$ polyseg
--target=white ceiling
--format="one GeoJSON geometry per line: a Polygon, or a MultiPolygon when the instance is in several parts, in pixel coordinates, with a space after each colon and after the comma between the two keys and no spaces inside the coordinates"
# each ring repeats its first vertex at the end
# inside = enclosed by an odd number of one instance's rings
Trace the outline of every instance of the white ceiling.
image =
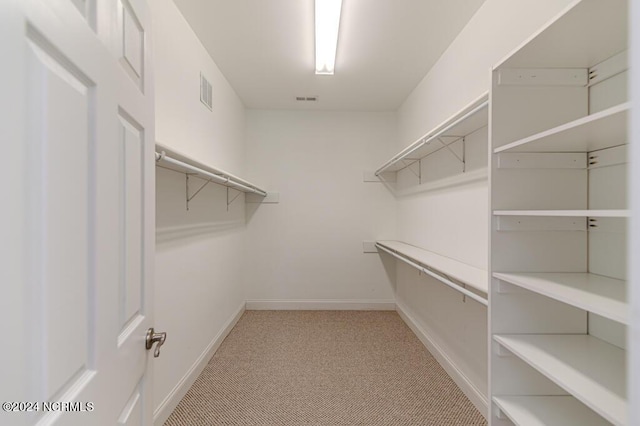
{"type": "Polygon", "coordinates": [[[357,110],[368,111],[397,109],[437,60],[485,0],[343,0],[335,76],[316,76],[314,58],[314,0],[174,0],[177,5],[220,69],[248,108],[357,110]],[[319,96],[316,103],[295,102],[295,96],[319,96]]]}

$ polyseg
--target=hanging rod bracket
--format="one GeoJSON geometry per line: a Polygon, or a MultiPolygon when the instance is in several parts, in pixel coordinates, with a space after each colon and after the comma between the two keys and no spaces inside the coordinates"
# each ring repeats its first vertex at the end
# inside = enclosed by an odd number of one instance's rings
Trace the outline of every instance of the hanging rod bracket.
{"type": "Polygon", "coordinates": [[[229,211],[229,206],[241,195],[242,191],[236,190],[236,194],[230,201],[229,196],[230,190],[231,188],[227,186],[227,207],[227,211],[229,211]]]}
{"type": "Polygon", "coordinates": [[[412,160],[408,161],[404,159],[401,160],[405,168],[406,168],[420,180],[421,180],[421,164],[420,160],[412,160]],[[419,166],[418,169],[417,173],[412,166],[416,164],[420,165],[419,166]]]}
{"type": "MultiPolygon", "coordinates": [[[[185,193],[186,209],[189,210],[189,202],[211,182],[231,188],[237,191],[256,194],[262,197],[267,197],[267,192],[248,182],[221,171],[213,172],[202,168],[184,161],[179,160],[167,155],[164,150],[159,153],[155,152],[155,158],[158,163],[162,161],[168,163],[175,167],[164,167],[158,164],[158,167],[162,167],[172,171],[185,174],[185,193]],[[191,194],[190,185],[190,176],[195,176],[206,181],[191,194]]],[[[239,196],[239,194],[232,199],[227,198],[227,207],[239,196]]]]}
{"type": "Polygon", "coordinates": [[[442,137],[448,137],[443,135],[443,136],[436,138],[442,145],[445,148],[450,152],[462,163],[463,167],[463,171],[467,171],[466,170],[465,151],[466,139],[465,137],[451,136],[458,138],[452,142],[448,144],[442,140],[442,137]],[[457,154],[451,147],[450,145],[461,139],[462,141],[462,157],[457,154]]]}
{"type": "Polygon", "coordinates": [[[466,284],[448,279],[444,273],[429,266],[418,263],[415,262],[401,253],[376,243],[377,248],[408,264],[417,269],[420,273],[424,273],[438,280],[449,287],[461,293],[465,296],[464,301],[468,297],[488,307],[488,300],[477,294],[470,291],[466,288],[466,284]]]}
{"type": "Polygon", "coordinates": [[[213,181],[211,180],[207,180],[191,195],[189,195],[189,177],[190,175],[197,176],[196,174],[191,174],[187,173],[185,174],[187,183],[186,186],[187,186],[186,190],[187,190],[186,196],[187,206],[187,210],[189,210],[188,205],[191,200],[211,182],[213,181]]]}

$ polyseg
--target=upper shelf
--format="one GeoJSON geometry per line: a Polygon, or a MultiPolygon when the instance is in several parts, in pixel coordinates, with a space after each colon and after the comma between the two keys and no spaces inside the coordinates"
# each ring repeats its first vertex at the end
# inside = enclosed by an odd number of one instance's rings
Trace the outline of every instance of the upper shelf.
{"type": "Polygon", "coordinates": [[[627,130],[628,114],[631,107],[631,103],[624,103],[561,125],[507,144],[495,149],[494,153],[509,152],[589,152],[620,145],[627,143],[627,130]]]}
{"type": "Polygon", "coordinates": [[[419,139],[397,154],[375,171],[376,176],[386,172],[396,172],[407,167],[413,163],[439,150],[445,145],[448,145],[488,125],[488,94],[486,93],[439,126],[419,139]]]}
{"type": "Polygon", "coordinates": [[[488,275],[486,271],[456,260],[412,245],[397,241],[386,240],[384,241],[377,241],[378,244],[401,254],[421,264],[441,272],[447,276],[455,279],[485,293],[488,293],[488,275]]]}
{"type": "Polygon", "coordinates": [[[267,192],[252,183],[238,177],[221,169],[207,165],[158,143],[156,145],[156,161],[166,168],[175,171],[199,177],[205,180],[214,182],[247,193],[254,193],[262,196],[266,196],[267,192]]]}
{"type": "Polygon", "coordinates": [[[628,0],[574,0],[564,11],[560,13],[560,17],[552,21],[527,40],[495,68],[528,68],[535,67],[558,68],[588,68],[603,61],[613,55],[627,49],[628,25],[628,0]]]}

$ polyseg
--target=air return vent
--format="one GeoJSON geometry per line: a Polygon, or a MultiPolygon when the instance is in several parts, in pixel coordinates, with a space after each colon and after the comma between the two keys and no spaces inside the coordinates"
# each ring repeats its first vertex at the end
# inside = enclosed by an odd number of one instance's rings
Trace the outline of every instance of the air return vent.
{"type": "Polygon", "coordinates": [[[206,79],[202,73],[200,73],[200,99],[203,104],[210,110],[212,110],[212,86],[210,82],[206,79]]]}
{"type": "Polygon", "coordinates": [[[296,101],[301,102],[316,102],[318,101],[318,97],[316,96],[296,96],[296,101]]]}

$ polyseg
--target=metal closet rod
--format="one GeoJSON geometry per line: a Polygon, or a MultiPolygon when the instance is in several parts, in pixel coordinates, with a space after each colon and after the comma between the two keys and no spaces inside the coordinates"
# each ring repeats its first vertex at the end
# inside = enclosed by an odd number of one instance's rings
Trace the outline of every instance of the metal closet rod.
{"type": "Polygon", "coordinates": [[[161,153],[156,152],[156,161],[166,161],[166,162],[192,171],[198,174],[203,175],[215,182],[223,185],[232,187],[244,191],[242,192],[255,193],[263,196],[267,196],[266,192],[259,189],[248,186],[238,182],[227,176],[222,176],[214,174],[176,159],[167,156],[163,150],[161,153]]]}
{"type": "Polygon", "coordinates": [[[488,306],[488,301],[480,296],[443,277],[404,257],[376,243],[376,247],[401,260],[419,270],[427,274],[440,281],[446,285],[461,293],[486,306],[488,306]]]}
{"type": "Polygon", "coordinates": [[[443,129],[432,135],[427,135],[415,142],[390,160],[377,170],[375,173],[376,177],[387,169],[408,156],[423,146],[442,136],[448,131],[457,125],[478,112],[488,106],[488,101],[485,101],[443,129]]]}

